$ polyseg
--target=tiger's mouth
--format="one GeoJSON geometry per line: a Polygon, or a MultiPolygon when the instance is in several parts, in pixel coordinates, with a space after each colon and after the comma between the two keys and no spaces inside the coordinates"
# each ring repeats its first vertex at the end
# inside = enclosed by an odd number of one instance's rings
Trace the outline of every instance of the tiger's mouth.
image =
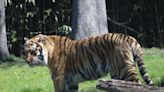
{"type": "Polygon", "coordinates": [[[43,61],[37,58],[33,58],[31,62],[27,61],[25,62],[27,62],[29,66],[33,67],[34,66],[44,66],[45,65],[43,61]]]}

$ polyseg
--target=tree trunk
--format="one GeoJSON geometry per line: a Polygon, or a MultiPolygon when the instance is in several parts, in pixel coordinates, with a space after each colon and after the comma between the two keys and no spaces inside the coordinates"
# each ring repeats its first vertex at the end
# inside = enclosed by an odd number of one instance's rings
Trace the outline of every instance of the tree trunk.
{"type": "Polygon", "coordinates": [[[73,28],[71,35],[74,39],[81,39],[86,38],[91,36],[95,36],[107,33],[108,32],[107,25],[106,7],[106,5],[105,0],[73,0],[73,4],[72,21],[72,30],[73,28]]]}
{"type": "Polygon", "coordinates": [[[7,45],[6,29],[5,20],[5,13],[4,0],[0,0],[0,60],[2,60],[9,56],[9,53],[7,45]]]}
{"type": "Polygon", "coordinates": [[[99,29],[99,35],[103,34],[108,33],[108,27],[107,24],[108,26],[107,22],[107,18],[106,5],[106,0],[96,0],[97,6],[97,22],[99,29]]]}

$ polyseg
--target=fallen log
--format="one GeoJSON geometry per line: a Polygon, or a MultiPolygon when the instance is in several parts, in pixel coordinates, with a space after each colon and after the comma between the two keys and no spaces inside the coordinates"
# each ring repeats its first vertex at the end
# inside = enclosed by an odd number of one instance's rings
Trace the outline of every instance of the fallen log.
{"type": "Polygon", "coordinates": [[[153,87],[147,86],[137,83],[133,82],[129,82],[120,80],[99,80],[99,81],[96,86],[97,89],[103,90],[109,92],[164,92],[164,87],[153,87]]]}

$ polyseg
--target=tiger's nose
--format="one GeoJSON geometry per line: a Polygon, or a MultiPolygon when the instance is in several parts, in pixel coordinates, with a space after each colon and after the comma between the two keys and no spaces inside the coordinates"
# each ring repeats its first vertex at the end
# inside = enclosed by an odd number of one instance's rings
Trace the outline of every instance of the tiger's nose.
{"type": "Polygon", "coordinates": [[[28,60],[25,61],[29,64],[30,64],[30,61],[28,60]]]}
{"type": "Polygon", "coordinates": [[[30,64],[30,62],[26,60],[27,63],[30,64]]]}
{"type": "Polygon", "coordinates": [[[26,61],[29,65],[31,63],[32,59],[30,58],[26,58],[26,61]]]}

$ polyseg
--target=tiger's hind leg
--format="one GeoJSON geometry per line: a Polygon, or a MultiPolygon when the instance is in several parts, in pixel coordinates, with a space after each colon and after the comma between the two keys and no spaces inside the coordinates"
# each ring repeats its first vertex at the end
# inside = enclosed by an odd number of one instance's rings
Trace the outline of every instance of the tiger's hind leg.
{"type": "Polygon", "coordinates": [[[133,81],[134,82],[141,83],[139,81],[139,77],[137,72],[136,63],[135,64],[133,54],[130,47],[126,44],[124,45],[123,46],[121,50],[120,49],[121,54],[119,54],[119,55],[121,59],[119,59],[121,62],[122,63],[118,65],[121,65],[119,66],[120,70],[119,68],[119,74],[122,80],[129,81],[133,81]]]}
{"type": "Polygon", "coordinates": [[[138,73],[137,75],[137,70],[135,65],[130,62],[132,61],[127,62],[129,63],[125,63],[124,67],[120,70],[121,74],[119,75],[121,75],[121,79],[127,81],[131,81],[139,83],[141,83],[139,80],[138,73]]]}
{"type": "Polygon", "coordinates": [[[127,64],[125,64],[124,67],[120,68],[120,73],[116,75],[112,74],[111,77],[113,79],[120,80],[131,81],[136,82],[141,84],[141,81],[140,83],[139,79],[136,68],[135,66],[127,64]]]}
{"type": "Polygon", "coordinates": [[[55,92],[78,92],[78,85],[72,83],[68,83],[63,81],[64,82],[61,81],[57,81],[59,82],[54,82],[55,92]]]}

